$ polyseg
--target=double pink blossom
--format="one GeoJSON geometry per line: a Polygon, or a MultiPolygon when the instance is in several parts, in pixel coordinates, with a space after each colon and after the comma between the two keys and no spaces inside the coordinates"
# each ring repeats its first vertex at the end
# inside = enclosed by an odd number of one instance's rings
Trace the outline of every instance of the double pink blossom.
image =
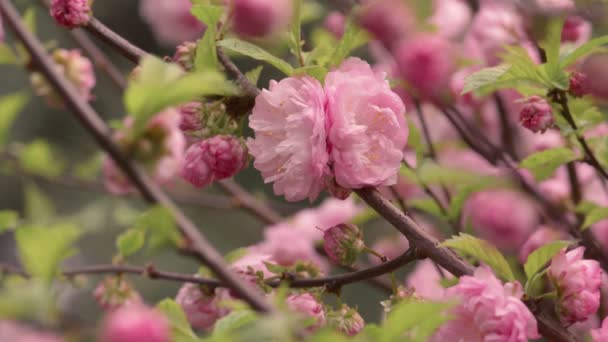
{"type": "Polygon", "coordinates": [[[131,342],[135,341],[158,342],[168,342],[171,340],[169,323],[166,317],[160,312],[155,309],[146,307],[142,305],[135,305],[133,306],[126,306],[111,312],[104,321],[101,331],[101,336],[100,340],[103,342],[131,342]]]}
{"type": "Polygon", "coordinates": [[[303,315],[308,318],[311,318],[315,321],[306,329],[313,331],[325,325],[326,321],[326,316],[324,307],[314,296],[309,293],[303,293],[301,294],[294,294],[287,297],[286,302],[289,309],[303,315]]]}
{"type": "Polygon", "coordinates": [[[143,18],[150,26],[158,41],[166,45],[175,45],[185,41],[189,41],[199,39],[206,27],[189,12],[193,3],[189,0],[142,0],[140,3],[140,12],[143,18]]]}
{"type": "Polygon", "coordinates": [[[90,0],[52,0],[50,4],[50,13],[57,23],[71,29],[85,25],[90,20],[91,10],[90,0]]]}
{"type": "Polygon", "coordinates": [[[199,285],[191,283],[185,283],[179,290],[175,300],[181,307],[192,326],[199,329],[208,330],[212,328],[217,320],[229,313],[229,309],[221,306],[221,301],[230,298],[226,289],[218,288],[206,291],[199,285]]]}
{"type": "Polygon", "coordinates": [[[456,341],[479,342],[485,341],[508,342],[523,342],[540,337],[537,328],[537,323],[534,316],[521,300],[523,293],[520,283],[516,281],[503,284],[495,276],[488,267],[479,267],[475,272],[474,276],[464,276],[460,278],[458,284],[446,290],[446,298],[452,298],[461,300],[460,304],[453,309],[454,319],[445,323],[430,340],[434,342],[447,341],[456,341]]]}

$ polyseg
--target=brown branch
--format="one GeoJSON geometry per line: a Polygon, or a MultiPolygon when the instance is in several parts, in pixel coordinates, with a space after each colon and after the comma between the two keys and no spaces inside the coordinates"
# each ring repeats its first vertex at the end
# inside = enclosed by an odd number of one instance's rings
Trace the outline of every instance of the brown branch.
{"type": "Polygon", "coordinates": [[[91,17],[88,24],[83,28],[109,45],[113,47],[125,57],[137,65],[141,59],[147,55],[147,53],[131,43],[106,26],[94,17],[91,17]]]}
{"type": "MultiPolygon", "coordinates": [[[[67,106],[81,123],[93,136],[97,142],[112,158],[148,202],[160,204],[171,210],[180,229],[191,249],[203,263],[209,267],[215,274],[219,278],[231,287],[240,297],[251,305],[254,309],[265,312],[273,311],[273,307],[254,290],[245,284],[237,275],[230,271],[222,256],[200,232],[193,223],[143,171],[139,166],[131,162],[114,142],[109,129],[94,110],[77,92],[69,81],[56,69],[52,60],[38,39],[27,30],[21,21],[20,16],[9,0],[0,0],[0,10],[7,24],[15,33],[18,38],[31,55],[32,61],[38,69],[53,86],[61,97],[65,100],[67,106]]],[[[141,50],[129,50],[135,53],[141,50]]],[[[143,55],[138,54],[138,58],[143,55]]]]}
{"type": "Polygon", "coordinates": [[[217,47],[217,55],[219,60],[225,68],[232,76],[236,78],[237,83],[245,93],[245,95],[255,98],[260,92],[256,85],[251,82],[240,70],[230,59],[224,52],[222,48],[217,47]]]}
{"type": "Polygon", "coordinates": [[[509,155],[509,156],[515,160],[518,160],[514,140],[514,136],[515,132],[513,129],[511,121],[508,115],[508,112],[503,99],[499,93],[494,93],[494,100],[497,110],[501,126],[501,139],[506,151],[509,155]]]}
{"type": "Polygon", "coordinates": [[[218,184],[225,192],[233,194],[236,204],[268,224],[275,224],[280,222],[283,220],[280,214],[264,203],[256,198],[238,184],[233,180],[229,179],[227,180],[219,181],[218,184]]]}

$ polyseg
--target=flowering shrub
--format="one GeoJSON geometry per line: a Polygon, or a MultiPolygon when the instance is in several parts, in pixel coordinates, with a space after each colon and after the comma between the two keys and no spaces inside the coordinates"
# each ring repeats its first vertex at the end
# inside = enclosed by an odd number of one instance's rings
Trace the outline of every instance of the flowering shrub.
{"type": "Polygon", "coordinates": [[[608,5],[605,1],[397,0],[146,0],[115,5],[85,0],[20,1],[0,0],[0,89],[15,92],[0,95],[0,181],[19,179],[24,182],[5,182],[0,221],[0,341],[100,341],[104,342],[349,341],[608,341],[605,293],[608,267],[608,125],[606,121],[608,90],[607,36],[602,36],[608,5]],[[76,124],[82,125],[90,142],[70,130],[76,124]],[[42,106],[44,114],[34,119],[27,116],[42,106]],[[30,80],[27,90],[17,75],[30,80]],[[24,203],[12,203],[15,192],[24,203]]]}

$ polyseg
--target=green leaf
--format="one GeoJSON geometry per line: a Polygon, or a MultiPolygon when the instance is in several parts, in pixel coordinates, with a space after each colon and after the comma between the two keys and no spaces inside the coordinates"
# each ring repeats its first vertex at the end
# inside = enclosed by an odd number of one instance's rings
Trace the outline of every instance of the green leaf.
{"type": "Polygon", "coordinates": [[[20,227],[16,230],[15,235],[20,259],[27,272],[34,277],[38,277],[48,283],[58,274],[60,264],[68,257],[75,253],[74,244],[79,237],[81,233],[77,226],[67,224],[62,224],[49,227],[35,226],[28,226],[20,227]]]}
{"type": "Polygon", "coordinates": [[[26,171],[35,174],[53,178],[60,176],[63,172],[64,168],[64,164],[59,157],[54,154],[51,147],[48,142],[39,139],[26,145],[20,153],[19,156],[21,167],[26,171]]]}
{"type": "Polygon", "coordinates": [[[29,6],[31,7],[28,7],[23,16],[23,21],[26,27],[32,34],[36,34],[36,12],[35,7],[29,6]]]}
{"type": "Polygon", "coordinates": [[[47,284],[39,279],[26,279],[16,276],[8,276],[2,278],[0,294],[0,319],[7,319],[36,320],[40,322],[53,323],[56,318],[57,310],[55,302],[56,298],[47,284]]]}
{"type": "Polygon", "coordinates": [[[175,221],[174,217],[169,209],[161,206],[155,206],[147,211],[138,218],[133,228],[144,231],[148,234],[148,249],[155,250],[165,246],[177,246],[181,243],[182,238],[175,221]]]}
{"type": "Polygon", "coordinates": [[[294,11],[293,18],[290,25],[289,36],[287,42],[292,52],[298,59],[302,58],[302,50],[301,27],[301,16],[302,0],[293,0],[294,7],[294,11]]]}
{"type": "Polygon", "coordinates": [[[17,212],[12,210],[0,210],[0,234],[9,229],[15,228],[18,222],[19,218],[19,216],[17,212]]]}
{"type": "Polygon", "coordinates": [[[246,248],[238,248],[236,249],[231,251],[224,256],[224,260],[225,259],[227,263],[232,263],[237,261],[249,253],[249,250],[246,248]]]}
{"type": "Polygon", "coordinates": [[[312,65],[327,66],[331,59],[336,45],[337,41],[333,35],[326,31],[321,29],[317,29],[312,31],[311,37],[314,47],[311,51],[306,54],[305,59],[306,65],[312,65]]]}
{"type": "Polygon", "coordinates": [[[217,321],[214,327],[213,332],[213,336],[219,336],[217,335],[227,334],[245,326],[257,320],[259,316],[254,312],[250,310],[238,310],[232,312],[228,315],[224,317],[217,321]]]}
{"type": "Polygon", "coordinates": [[[430,214],[434,216],[441,217],[446,217],[442,210],[439,206],[433,199],[429,198],[414,198],[407,201],[408,206],[421,210],[430,214]]]}
{"type": "Polygon", "coordinates": [[[24,187],[24,195],[25,217],[27,221],[31,223],[46,224],[50,222],[53,218],[55,213],[55,209],[53,204],[47,196],[33,183],[27,182],[24,187]]]}
{"type": "Polygon", "coordinates": [[[402,340],[404,333],[410,331],[413,341],[425,341],[442,324],[451,319],[447,312],[450,308],[454,306],[454,303],[437,302],[427,301],[403,301],[397,305],[392,309],[382,327],[383,331],[381,337],[381,341],[398,341],[402,340]]]}
{"type": "Polygon", "coordinates": [[[143,231],[134,229],[129,229],[123,233],[117,238],[116,242],[116,246],[119,252],[122,256],[127,257],[132,255],[138,251],[143,247],[145,240],[145,235],[143,231]]]}
{"type": "Polygon", "coordinates": [[[465,78],[465,84],[461,93],[464,94],[472,92],[485,86],[491,85],[496,82],[510,69],[510,65],[502,64],[494,67],[484,68],[478,71],[471,74],[465,78]]]}
{"type": "Polygon", "coordinates": [[[293,75],[294,69],[290,64],[266,51],[262,48],[248,42],[233,38],[230,38],[217,42],[217,45],[228,50],[250,57],[254,59],[266,62],[274,66],[285,74],[289,76],[293,75]]]}
{"type": "Polygon", "coordinates": [[[352,18],[349,18],[347,21],[344,34],[343,35],[335,48],[335,50],[330,60],[330,65],[335,66],[339,65],[350,53],[350,52],[363,44],[367,41],[367,36],[364,31],[358,26],[352,18]]]}
{"type": "Polygon", "coordinates": [[[594,51],[594,49],[600,46],[608,43],[608,35],[600,37],[591,40],[582,45],[569,54],[564,57],[563,58],[560,63],[560,67],[563,69],[568,67],[573,64],[578,60],[588,54],[594,51]]]}
{"type": "Polygon", "coordinates": [[[250,82],[255,85],[257,85],[258,82],[262,71],[263,69],[263,65],[261,65],[245,73],[245,75],[250,82]]]}
{"type": "Polygon", "coordinates": [[[94,180],[99,173],[101,166],[102,166],[103,156],[102,154],[96,154],[91,157],[87,160],[83,162],[76,164],[73,171],[76,176],[81,179],[86,180],[94,180]]]}
{"type": "Polygon", "coordinates": [[[203,36],[198,42],[195,57],[195,69],[199,71],[212,70],[219,70],[219,62],[217,56],[216,45],[216,27],[222,16],[224,11],[224,8],[220,6],[206,5],[194,5],[191,10],[192,14],[207,26],[207,27],[203,36]]]}
{"type": "Polygon", "coordinates": [[[425,148],[422,142],[421,132],[411,119],[407,119],[408,123],[409,131],[407,146],[413,147],[416,152],[416,165],[419,165],[421,163],[424,153],[425,148]]]}
{"type": "Polygon", "coordinates": [[[17,115],[23,108],[27,102],[28,98],[26,94],[21,92],[9,94],[0,98],[0,146],[4,145],[7,141],[9,131],[13,122],[17,115]]]}
{"type": "Polygon", "coordinates": [[[19,65],[19,58],[9,46],[8,44],[4,43],[0,43],[0,65],[19,65]]]}
{"type": "Polygon", "coordinates": [[[563,147],[559,148],[550,149],[535,153],[527,157],[521,162],[520,166],[531,171],[538,181],[544,180],[550,177],[558,167],[569,162],[576,160],[577,158],[574,152],[568,148],[563,147]]]}
{"type": "Polygon", "coordinates": [[[312,65],[314,66],[307,66],[295,69],[294,71],[294,75],[307,75],[313,77],[319,81],[319,82],[323,82],[328,71],[327,68],[320,66],[312,65]]]}
{"type": "Polygon", "coordinates": [[[571,241],[553,241],[541,247],[530,253],[524,266],[525,273],[528,279],[530,279],[542,269],[558,252],[572,243],[571,241]]]}
{"type": "Polygon", "coordinates": [[[592,210],[586,215],[585,219],[581,228],[582,230],[586,230],[594,224],[598,222],[607,218],[608,218],[608,208],[606,207],[597,207],[592,210]]]}
{"type": "Polygon", "coordinates": [[[156,305],[156,308],[166,316],[170,323],[171,328],[172,342],[194,342],[201,341],[192,330],[187,318],[180,305],[171,299],[164,299],[156,305]]]}
{"type": "Polygon", "coordinates": [[[207,28],[215,27],[222,17],[224,10],[224,6],[219,6],[203,4],[196,4],[192,6],[190,11],[192,15],[207,26],[207,28]]]}
{"type": "Polygon", "coordinates": [[[541,44],[545,51],[547,58],[546,68],[545,69],[550,80],[558,80],[561,78],[560,74],[564,75],[563,70],[559,67],[559,62],[561,39],[564,22],[563,18],[552,18],[547,25],[547,35],[545,40],[541,44]]]}
{"type": "Polygon", "coordinates": [[[507,261],[497,248],[486,241],[480,239],[468,234],[462,233],[461,234],[445,241],[440,245],[447,247],[452,248],[465,255],[471,256],[491,267],[496,275],[500,278],[506,281],[511,281],[516,279],[507,261]]]}

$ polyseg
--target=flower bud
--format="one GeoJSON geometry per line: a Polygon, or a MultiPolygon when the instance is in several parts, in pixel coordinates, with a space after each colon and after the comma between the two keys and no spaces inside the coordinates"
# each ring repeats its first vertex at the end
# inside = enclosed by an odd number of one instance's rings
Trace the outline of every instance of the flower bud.
{"type": "Polygon", "coordinates": [[[298,294],[290,295],[286,300],[288,308],[307,317],[313,318],[315,322],[306,329],[310,331],[313,331],[325,325],[326,321],[325,309],[321,303],[312,295],[308,293],[298,294]]]}
{"type": "Polygon", "coordinates": [[[175,300],[182,308],[192,326],[199,329],[208,330],[212,328],[217,320],[229,313],[229,310],[220,306],[221,300],[229,298],[228,291],[225,289],[206,290],[197,284],[187,283],[180,288],[175,300]]]}
{"type": "Polygon", "coordinates": [[[193,101],[195,102],[190,102],[179,107],[179,110],[181,118],[180,125],[180,129],[185,132],[189,132],[198,131],[203,128],[202,115],[202,104],[197,101],[193,101]]]}
{"type": "Polygon", "coordinates": [[[328,316],[328,324],[337,330],[344,333],[349,336],[355,336],[363,329],[365,325],[365,321],[357,311],[349,306],[344,304],[340,310],[331,312],[328,316]]]}
{"type": "Polygon", "coordinates": [[[109,311],[117,309],[123,306],[142,304],[142,300],[139,294],[125,278],[121,277],[107,277],[98,285],[94,291],[94,297],[97,303],[105,310],[109,311]]]}
{"type": "Polygon", "coordinates": [[[345,28],[345,18],[343,14],[338,11],[333,11],[325,18],[324,25],[325,29],[334,35],[335,38],[339,39],[343,36],[345,28]]]}
{"type": "Polygon", "coordinates": [[[246,166],[247,158],[247,150],[244,145],[239,139],[232,136],[223,135],[219,135],[208,139],[201,141],[190,146],[186,152],[185,161],[182,171],[182,177],[196,187],[204,187],[214,182],[214,181],[232,177],[246,166]]]}
{"type": "Polygon", "coordinates": [[[359,20],[360,25],[374,35],[374,37],[390,48],[395,43],[406,37],[409,32],[414,28],[415,21],[410,9],[402,0],[372,0],[366,2],[363,6],[360,13],[359,20]]]}
{"type": "Polygon", "coordinates": [[[195,42],[190,41],[186,41],[176,47],[176,51],[172,59],[173,62],[179,65],[186,71],[191,71],[194,67],[195,57],[197,46],[195,42]]]}
{"type": "MultiPolygon", "coordinates": [[[[80,95],[86,100],[92,100],[91,90],[95,86],[96,80],[92,64],[89,59],[81,55],[79,50],[56,49],[52,56],[55,63],[55,67],[62,73],[64,77],[70,81],[80,95]]],[[[50,85],[43,75],[37,72],[33,72],[30,77],[30,81],[36,94],[45,98],[48,104],[53,107],[61,107],[63,103],[61,98],[55,91],[52,85],[50,85]]]]}
{"type": "Polygon", "coordinates": [[[231,0],[232,21],[233,29],[238,35],[246,37],[264,37],[270,35],[287,26],[291,19],[293,12],[293,4],[292,0],[231,0]]]}
{"type": "Polygon", "coordinates": [[[348,266],[354,264],[358,256],[363,250],[365,246],[362,233],[356,225],[350,224],[340,224],[325,230],[323,237],[324,241],[324,249],[330,260],[334,263],[339,265],[348,266]]]}
{"type": "Polygon", "coordinates": [[[51,0],[50,13],[57,23],[70,29],[76,28],[87,24],[92,14],[90,0],[51,0]]]}
{"type": "Polygon", "coordinates": [[[570,76],[569,83],[569,87],[568,91],[571,96],[576,97],[581,97],[589,93],[587,77],[588,76],[580,72],[573,72],[570,76]]]}
{"type": "Polygon", "coordinates": [[[153,308],[138,305],[123,307],[111,312],[106,318],[103,324],[101,332],[101,342],[132,342],[136,341],[157,342],[170,342],[170,328],[169,323],[163,314],[153,308]]]}
{"type": "Polygon", "coordinates": [[[554,119],[551,106],[546,100],[538,96],[532,96],[525,101],[520,112],[519,121],[525,127],[535,133],[539,132],[543,133],[554,124],[554,119]]]}

